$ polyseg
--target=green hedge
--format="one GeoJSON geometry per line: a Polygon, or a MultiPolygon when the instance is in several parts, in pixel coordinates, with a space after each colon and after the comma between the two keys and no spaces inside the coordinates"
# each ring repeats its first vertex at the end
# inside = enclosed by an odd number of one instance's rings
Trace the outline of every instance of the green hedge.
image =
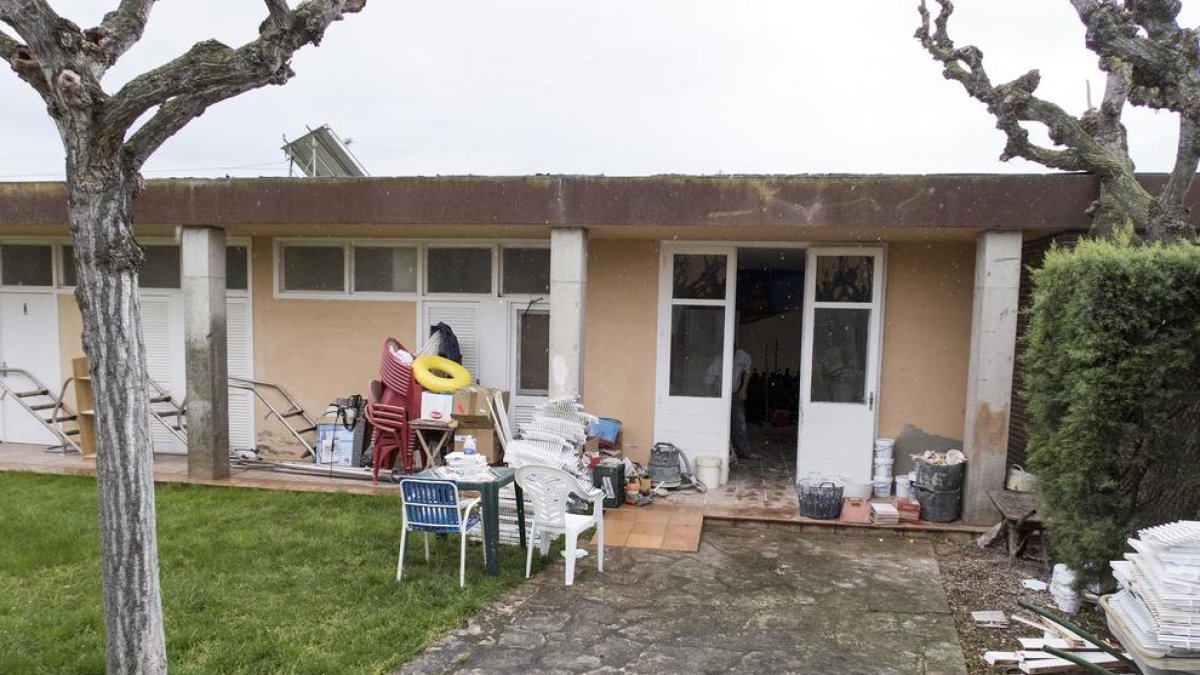
{"type": "Polygon", "coordinates": [[[1136,528],[1182,518],[1195,519],[1200,509],[1200,246],[1137,246],[1118,242],[1084,241],[1072,250],[1051,250],[1040,270],[1033,271],[1034,297],[1023,353],[1024,391],[1030,414],[1029,464],[1040,480],[1051,540],[1060,560],[1080,571],[1081,583],[1108,580],[1108,561],[1122,557],[1126,539],[1136,528]]]}

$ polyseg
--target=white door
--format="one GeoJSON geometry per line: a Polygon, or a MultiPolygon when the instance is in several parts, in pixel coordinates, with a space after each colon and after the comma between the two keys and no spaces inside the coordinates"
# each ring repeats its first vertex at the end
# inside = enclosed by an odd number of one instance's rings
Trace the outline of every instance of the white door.
{"type": "Polygon", "coordinates": [[[659,277],[659,306],[655,426],[654,442],[670,442],[682,449],[690,460],[703,455],[720,457],[727,472],[729,445],[732,358],[736,289],[736,251],[734,247],[688,245],[664,243],[661,250],[659,277]]]}
{"type": "Polygon", "coordinates": [[[508,409],[510,422],[514,429],[532,420],[534,409],[548,400],[549,377],[549,309],[548,302],[537,304],[515,301],[511,305],[511,320],[510,327],[511,343],[515,346],[510,350],[512,361],[512,382],[507,388],[512,392],[508,409]]]}
{"type": "MultiPolygon", "coordinates": [[[[145,345],[147,373],[151,379],[170,394],[176,402],[182,403],[186,395],[186,380],[184,346],[183,307],[181,292],[166,291],[150,293],[143,291],[140,298],[143,340],[145,345]]],[[[150,432],[154,452],[169,454],[186,454],[187,447],[153,416],[150,420],[150,432]]],[[[168,408],[162,404],[156,404],[154,408],[161,412],[168,408]]],[[[168,417],[167,421],[172,424],[175,419],[168,417]]]]}
{"type": "Polygon", "coordinates": [[[799,436],[797,476],[813,472],[831,476],[841,475],[858,480],[870,480],[873,442],[875,437],[883,257],[881,249],[841,248],[809,248],[805,285],[801,380],[801,422],[799,436]]]}
{"type": "MultiPolygon", "coordinates": [[[[51,293],[0,293],[0,364],[29,371],[57,397],[60,392],[62,383],[60,363],[57,314],[57,296],[51,293]]],[[[61,442],[15,400],[6,397],[0,404],[0,440],[8,442],[56,445],[61,442]]],[[[30,386],[27,381],[15,376],[9,379],[15,389],[24,390],[30,386]]],[[[48,417],[50,411],[42,411],[48,417]]]]}
{"type": "MultiPolygon", "coordinates": [[[[141,298],[143,331],[149,377],[172,394],[176,402],[183,403],[186,396],[186,373],[183,305],[182,294],[174,291],[143,291],[141,298]]],[[[240,296],[227,296],[227,356],[228,372],[231,377],[253,378],[250,299],[240,296]]],[[[231,449],[251,449],[255,447],[254,402],[253,392],[231,388],[229,395],[229,436],[231,449]]],[[[158,421],[152,418],[150,425],[155,453],[186,454],[186,447],[158,421]]],[[[169,406],[157,404],[156,409],[166,410],[169,406]]]]}
{"type": "MultiPolygon", "coordinates": [[[[418,331],[418,339],[423,344],[428,337],[430,327],[442,322],[446,323],[453,331],[458,341],[462,357],[462,364],[476,381],[479,377],[479,335],[479,301],[431,301],[424,304],[425,319],[418,331]]],[[[417,350],[422,345],[407,345],[410,349],[417,350]]]]}
{"type": "MultiPolygon", "coordinates": [[[[227,352],[228,376],[253,379],[252,318],[249,297],[227,296],[227,352]]],[[[253,449],[256,445],[255,422],[254,418],[255,402],[253,393],[248,390],[229,388],[229,440],[231,449],[253,449]]]]}

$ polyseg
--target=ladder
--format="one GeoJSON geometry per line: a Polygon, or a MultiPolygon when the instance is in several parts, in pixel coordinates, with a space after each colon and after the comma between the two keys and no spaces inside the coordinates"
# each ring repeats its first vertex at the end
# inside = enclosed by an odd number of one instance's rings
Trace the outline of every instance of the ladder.
{"type": "Polygon", "coordinates": [[[174,399],[170,392],[152,378],[147,377],[147,385],[151,417],[177,438],[187,448],[186,427],[186,414],[185,407],[174,399]]]}
{"type": "Polygon", "coordinates": [[[63,387],[57,396],[30,372],[24,369],[9,367],[0,367],[0,400],[6,397],[11,397],[22,407],[37,419],[43,426],[60,440],[63,452],[80,452],[78,418],[76,412],[63,402],[62,397],[71,379],[64,382],[63,387]]]}
{"type": "Polygon", "coordinates": [[[305,449],[303,457],[314,456],[315,433],[317,429],[316,423],[290,393],[279,384],[268,382],[229,376],[229,387],[249,391],[270,411],[264,419],[277,418],[305,449]],[[278,406],[269,399],[268,394],[280,401],[278,406]],[[314,434],[312,443],[304,437],[308,434],[314,434]]]}

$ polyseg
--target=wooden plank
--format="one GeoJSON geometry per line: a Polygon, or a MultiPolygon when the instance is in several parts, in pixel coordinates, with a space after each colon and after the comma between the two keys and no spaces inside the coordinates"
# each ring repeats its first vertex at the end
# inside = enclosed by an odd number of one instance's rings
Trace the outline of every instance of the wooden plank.
{"type": "Polygon", "coordinates": [[[1010,614],[1011,618],[1015,621],[1042,632],[1045,632],[1046,628],[1040,622],[1033,620],[1027,618],[1017,614],[1010,614]]]}

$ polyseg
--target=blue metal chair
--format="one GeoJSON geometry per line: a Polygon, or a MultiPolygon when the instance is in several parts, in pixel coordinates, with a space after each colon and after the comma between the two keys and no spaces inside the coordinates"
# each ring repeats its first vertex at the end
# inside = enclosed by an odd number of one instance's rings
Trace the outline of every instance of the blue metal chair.
{"type": "Polygon", "coordinates": [[[460,587],[465,587],[466,532],[480,523],[480,498],[460,499],[456,483],[448,480],[404,479],[401,483],[403,522],[396,579],[400,581],[402,577],[408,531],[425,532],[425,560],[429,563],[429,534],[460,534],[460,587]]]}

